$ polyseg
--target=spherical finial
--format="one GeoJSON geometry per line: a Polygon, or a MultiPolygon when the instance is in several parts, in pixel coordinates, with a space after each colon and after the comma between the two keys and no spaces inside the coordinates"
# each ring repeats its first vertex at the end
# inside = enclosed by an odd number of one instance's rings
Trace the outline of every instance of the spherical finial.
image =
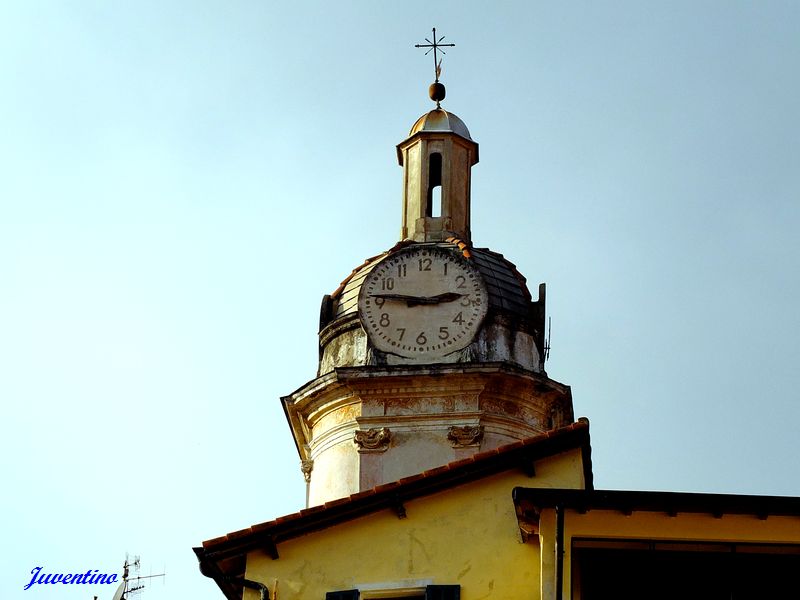
{"type": "Polygon", "coordinates": [[[446,93],[445,86],[438,81],[430,85],[429,90],[429,95],[432,100],[438,103],[444,100],[446,93]]]}

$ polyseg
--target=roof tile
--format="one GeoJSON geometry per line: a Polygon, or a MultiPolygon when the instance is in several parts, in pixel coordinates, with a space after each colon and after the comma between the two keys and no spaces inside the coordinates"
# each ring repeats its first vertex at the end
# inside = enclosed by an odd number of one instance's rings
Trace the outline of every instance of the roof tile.
{"type": "MultiPolygon", "coordinates": [[[[251,528],[254,533],[265,530],[269,529],[276,524],[277,520],[273,520],[267,522],[256,524],[251,526],[251,528]]],[[[297,514],[299,513],[294,513],[297,514]]]]}
{"type": "Polygon", "coordinates": [[[451,471],[460,467],[474,462],[474,457],[466,457],[468,458],[461,459],[457,461],[453,461],[447,465],[451,471]]]}
{"type": "Polygon", "coordinates": [[[400,483],[399,481],[394,481],[383,484],[377,486],[367,491],[372,492],[382,492],[394,488],[399,487],[400,483]]]}
{"type": "Polygon", "coordinates": [[[227,534],[226,539],[231,540],[239,538],[244,537],[252,533],[252,528],[247,528],[232,532],[227,534]]]}
{"type": "Polygon", "coordinates": [[[401,485],[409,483],[420,479],[423,478],[424,474],[417,474],[403,478],[402,478],[397,482],[401,485]]]}
{"type": "Polygon", "coordinates": [[[324,503],[323,506],[326,509],[343,504],[350,502],[350,497],[343,497],[341,498],[335,499],[324,503]]]}
{"type": "Polygon", "coordinates": [[[445,464],[445,465],[435,468],[424,471],[422,474],[425,477],[430,477],[443,472],[450,470],[450,464],[445,464]]]}
{"type": "Polygon", "coordinates": [[[324,505],[320,504],[322,505],[315,505],[301,510],[299,513],[304,515],[307,514],[312,514],[314,513],[323,511],[325,509],[324,505]]]}
{"type": "Polygon", "coordinates": [[[358,492],[350,495],[349,498],[352,502],[352,500],[357,500],[373,493],[373,491],[377,488],[371,488],[373,489],[369,489],[358,492]]]}

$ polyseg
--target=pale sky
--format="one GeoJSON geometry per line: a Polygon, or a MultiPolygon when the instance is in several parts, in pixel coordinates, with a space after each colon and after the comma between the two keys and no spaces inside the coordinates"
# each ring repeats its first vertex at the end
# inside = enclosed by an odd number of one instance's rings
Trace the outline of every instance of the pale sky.
{"type": "Polygon", "coordinates": [[[299,461],[278,399],[315,377],[319,302],[357,265],[398,241],[402,174],[394,151],[418,116],[431,109],[432,59],[413,47],[436,29],[457,45],[444,58],[445,108],[463,118],[480,147],[481,162],[473,169],[473,242],[506,255],[534,287],[546,281],[553,340],[547,375],[572,387],[576,415],[590,417],[596,487],[800,496],[800,463],[797,459],[800,388],[800,2],[402,2],[200,2],[8,1],[0,5],[0,367],[3,542],[0,598],[110,600],[114,586],[25,586],[37,565],[47,572],[119,571],[126,552],[142,555],[145,569],[169,574],[142,594],[143,600],[223,598],[213,582],[198,573],[192,545],[303,508],[304,488],[299,461]]]}

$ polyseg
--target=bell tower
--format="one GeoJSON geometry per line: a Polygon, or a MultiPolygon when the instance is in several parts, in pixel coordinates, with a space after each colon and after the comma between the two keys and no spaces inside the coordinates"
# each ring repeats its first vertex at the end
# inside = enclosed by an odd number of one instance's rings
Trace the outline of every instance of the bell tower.
{"type": "Polygon", "coordinates": [[[370,258],[354,269],[330,295],[324,295],[320,309],[318,376],[281,400],[301,458],[301,470],[307,483],[307,505],[312,506],[357,493],[574,422],[570,387],[548,378],[545,369],[545,285],[540,283],[533,298],[524,276],[500,253],[473,245],[470,226],[471,170],[478,161],[478,147],[462,120],[440,106],[446,92],[439,80],[442,62],[435,56],[443,45],[433,29],[433,41],[420,45],[433,51],[437,78],[428,91],[437,107],[416,120],[406,139],[396,146],[399,163],[403,169],[401,240],[388,250],[370,258]]]}
{"type": "Polygon", "coordinates": [[[454,47],[451,43],[442,43],[444,37],[438,38],[434,27],[432,41],[426,38],[427,44],[415,44],[416,48],[428,48],[426,54],[433,52],[436,81],[429,87],[429,96],[436,104],[436,108],[419,118],[412,127],[408,138],[397,146],[398,161],[403,168],[403,215],[400,239],[418,242],[439,242],[454,237],[469,243],[471,239],[470,222],[470,193],[471,169],[478,161],[478,144],[473,141],[464,122],[455,115],[441,108],[441,102],[446,96],[445,86],[440,83],[441,61],[438,57],[443,47],[454,47]]]}
{"type": "MultiPolygon", "coordinates": [[[[403,168],[403,220],[401,230],[401,239],[410,239],[417,242],[443,241],[450,237],[456,237],[467,242],[471,241],[470,220],[470,193],[471,169],[478,161],[478,144],[473,141],[465,124],[455,115],[438,107],[418,119],[411,129],[409,137],[397,146],[398,161],[403,168]]],[[[443,97],[445,87],[439,83],[443,97]]]]}

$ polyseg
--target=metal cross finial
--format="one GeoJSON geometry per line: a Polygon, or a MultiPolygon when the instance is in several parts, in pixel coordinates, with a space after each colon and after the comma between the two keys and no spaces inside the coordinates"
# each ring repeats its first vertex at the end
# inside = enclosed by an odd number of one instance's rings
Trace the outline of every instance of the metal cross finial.
{"type": "Polygon", "coordinates": [[[432,41],[425,37],[426,44],[415,44],[415,48],[429,48],[425,55],[429,54],[432,49],[434,54],[435,76],[435,82],[438,83],[441,72],[441,59],[438,60],[437,51],[445,54],[441,47],[455,47],[453,43],[444,44],[440,43],[444,40],[444,36],[442,36],[438,40],[436,34],[436,29],[433,27],[433,41],[432,41]]]}

